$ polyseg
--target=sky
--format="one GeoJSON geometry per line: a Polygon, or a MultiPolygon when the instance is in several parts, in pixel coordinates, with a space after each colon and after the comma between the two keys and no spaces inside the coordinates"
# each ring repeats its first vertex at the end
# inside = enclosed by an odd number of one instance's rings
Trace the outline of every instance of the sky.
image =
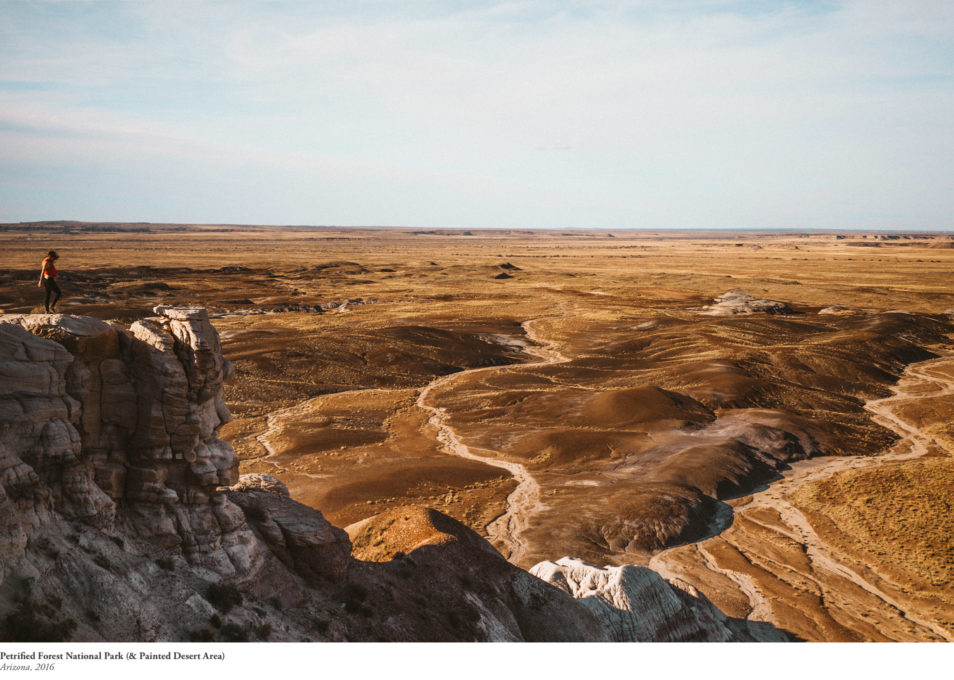
{"type": "Polygon", "coordinates": [[[0,0],[0,222],[62,219],[151,222],[416,226],[442,228],[954,229],[954,3],[939,0],[775,1],[692,0],[467,2],[456,0],[309,2],[129,2],[0,0]]]}

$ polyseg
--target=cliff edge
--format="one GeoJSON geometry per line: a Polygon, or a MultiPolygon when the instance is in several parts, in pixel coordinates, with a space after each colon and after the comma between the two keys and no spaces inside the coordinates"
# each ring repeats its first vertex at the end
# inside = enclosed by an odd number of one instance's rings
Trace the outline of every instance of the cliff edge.
{"type": "Polygon", "coordinates": [[[659,578],[605,577],[601,582],[618,584],[609,596],[587,601],[576,584],[587,578],[588,565],[564,563],[537,570],[546,581],[507,563],[484,539],[451,518],[425,508],[400,508],[351,528],[352,536],[326,522],[320,512],[291,500],[279,481],[258,476],[239,483],[237,455],[217,432],[230,418],[221,387],[232,371],[204,308],[156,308],[153,315],[127,327],[90,318],[64,315],[0,315],[0,639],[7,641],[485,640],[753,639],[746,627],[734,624],[697,593],[688,593],[659,578]],[[380,562],[369,547],[376,541],[400,547],[380,562]],[[639,612],[662,601],[670,608],[639,612]]]}

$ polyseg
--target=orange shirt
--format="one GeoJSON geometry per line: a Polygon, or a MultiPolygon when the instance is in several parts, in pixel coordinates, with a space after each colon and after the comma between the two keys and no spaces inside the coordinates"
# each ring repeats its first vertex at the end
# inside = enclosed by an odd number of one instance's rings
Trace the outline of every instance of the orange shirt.
{"type": "Polygon", "coordinates": [[[42,261],[42,266],[46,266],[45,274],[44,278],[54,277],[58,274],[54,264],[54,262],[48,257],[42,261]]]}

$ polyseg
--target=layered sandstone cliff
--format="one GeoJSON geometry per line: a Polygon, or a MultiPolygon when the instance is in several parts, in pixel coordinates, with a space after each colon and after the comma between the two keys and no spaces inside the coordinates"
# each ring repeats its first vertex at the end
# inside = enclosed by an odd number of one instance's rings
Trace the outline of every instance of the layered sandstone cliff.
{"type": "Polygon", "coordinates": [[[357,545],[367,544],[360,534],[379,527],[387,543],[406,546],[383,562],[355,559],[347,533],[329,524],[319,512],[293,501],[278,480],[261,477],[238,482],[236,455],[216,434],[230,416],[222,398],[222,384],[232,371],[204,309],[156,308],[154,316],[125,327],[88,318],[59,315],[0,315],[0,640],[508,640],[751,639],[744,628],[730,625],[707,601],[678,590],[655,575],[634,589],[628,572],[610,597],[580,599],[581,567],[549,566],[536,577],[508,563],[486,542],[461,524],[432,510],[408,508],[352,532],[357,545]]]}

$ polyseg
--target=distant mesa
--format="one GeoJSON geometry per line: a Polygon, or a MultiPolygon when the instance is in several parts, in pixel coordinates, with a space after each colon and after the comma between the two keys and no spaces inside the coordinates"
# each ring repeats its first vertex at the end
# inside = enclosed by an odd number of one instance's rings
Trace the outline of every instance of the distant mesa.
{"type": "Polygon", "coordinates": [[[716,316],[759,313],[772,314],[793,314],[793,310],[785,303],[777,301],[760,299],[737,291],[730,291],[714,299],[712,304],[704,308],[703,314],[716,316]]]}

